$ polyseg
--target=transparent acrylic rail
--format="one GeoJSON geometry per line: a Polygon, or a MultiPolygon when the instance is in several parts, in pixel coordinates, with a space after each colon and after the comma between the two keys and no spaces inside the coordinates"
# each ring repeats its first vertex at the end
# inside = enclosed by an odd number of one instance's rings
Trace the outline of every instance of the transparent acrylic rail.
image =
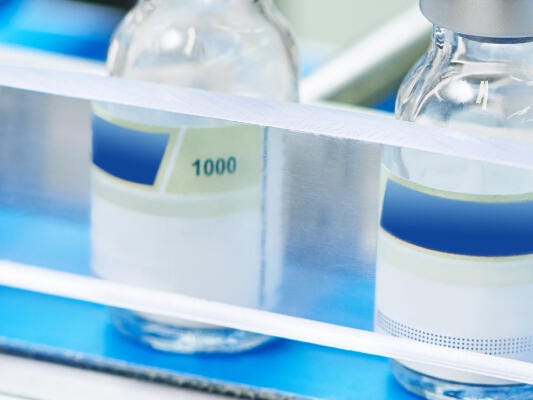
{"type": "Polygon", "coordinates": [[[533,384],[533,364],[425,344],[372,332],[375,248],[379,195],[379,145],[399,146],[518,167],[533,169],[533,144],[526,140],[483,137],[478,134],[431,128],[394,120],[388,116],[254,99],[64,71],[4,66],[0,68],[0,102],[5,129],[2,134],[3,151],[0,156],[0,201],[5,234],[0,250],[0,284],[17,288],[168,317],[181,318],[341,349],[424,363],[521,382],[533,384]],[[139,115],[161,111],[169,118],[204,118],[263,126],[284,138],[286,158],[283,173],[283,269],[279,286],[280,300],[276,306],[267,310],[220,303],[163,291],[151,290],[93,278],[89,268],[88,242],[90,194],[90,102],[136,107],[139,115]]]}

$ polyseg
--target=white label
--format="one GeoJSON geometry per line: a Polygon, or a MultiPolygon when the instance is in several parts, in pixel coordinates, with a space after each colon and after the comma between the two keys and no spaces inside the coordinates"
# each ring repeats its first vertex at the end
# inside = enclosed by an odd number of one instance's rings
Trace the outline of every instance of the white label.
{"type": "MultiPolygon", "coordinates": [[[[378,244],[375,327],[378,331],[427,343],[533,362],[533,256],[530,252],[532,205],[530,195],[512,196],[473,196],[442,192],[420,187],[396,178],[388,179],[385,190],[378,244]]],[[[411,363],[404,363],[409,367],[420,372],[444,379],[467,383],[488,384],[500,384],[504,381],[411,363]]]]}
{"type": "MultiPolygon", "coordinates": [[[[198,127],[171,129],[148,126],[137,126],[120,121],[95,116],[93,123],[93,164],[92,219],[92,263],[95,273],[104,278],[129,284],[173,292],[209,300],[255,308],[274,305],[277,288],[277,263],[272,261],[268,277],[265,270],[265,248],[270,244],[265,239],[264,213],[267,208],[270,213],[276,212],[273,205],[263,206],[263,130],[259,127],[239,125],[218,127],[198,127]]],[[[270,149],[273,156],[278,149],[270,149]]],[[[180,326],[191,325],[179,322],[180,326]]]]}

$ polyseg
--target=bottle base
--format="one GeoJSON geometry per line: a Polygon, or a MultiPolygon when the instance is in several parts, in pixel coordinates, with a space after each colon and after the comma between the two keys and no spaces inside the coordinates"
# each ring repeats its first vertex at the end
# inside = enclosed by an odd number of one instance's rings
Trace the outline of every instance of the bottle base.
{"type": "Polygon", "coordinates": [[[533,400],[533,386],[521,384],[511,385],[480,385],[470,384],[448,381],[426,375],[410,369],[398,362],[392,360],[393,366],[393,373],[396,379],[405,389],[426,399],[435,400],[459,399],[464,400],[533,400]]]}
{"type": "Polygon", "coordinates": [[[155,322],[131,311],[112,309],[112,321],[118,331],[138,342],[158,350],[183,354],[208,353],[237,353],[251,350],[265,344],[273,339],[272,337],[228,328],[208,327],[182,327],[155,322]]]}

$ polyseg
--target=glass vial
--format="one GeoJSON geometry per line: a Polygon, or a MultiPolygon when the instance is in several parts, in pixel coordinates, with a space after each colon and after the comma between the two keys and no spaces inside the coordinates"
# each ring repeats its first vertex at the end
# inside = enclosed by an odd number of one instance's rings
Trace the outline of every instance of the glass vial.
{"type": "MultiPolygon", "coordinates": [[[[533,191],[533,171],[440,155],[403,148],[384,148],[382,159],[382,203],[378,246],[375,325],[376,331],[433,344],[533,362],[533,191]]],[[[401,86],[397,100],[396,112],[398,119],[496,136],[514,137],[520,140],[531,140],[533,131],[533,1],[474,0],[467,2],[452,0],[421,0],[421,10],[434,25],[432,42],[428,51],[414,67],[401,86]]],[[[398,381],[409,390],[429,399],[533,399],[533,387],[482,376],[395,360],[393,370],[398,381]]]]}
{"type": "MultiPolygon", "coordinates": [[[[259,127],[107,104],[95,104],[93,122],[92,257],[93,270],[100,278],[246,307],[269,308],[275,305],[281,265],[279,243],[280,231],[280,178],[283,159],[283,144],[279,135],[259,127]]],[[[115,33],[109,51],[107,64],[110,75],[248,96],[297,101],[298,79],[294,40],[270,0],[143,0],[129,12],[115,33]]],[[[238,352],[260,345],[269,338],[261,335],[197,323],[117,310],[114,314],[114,321],[119,330],[137,340],[159,349],[183,353],[238,352]]]]}

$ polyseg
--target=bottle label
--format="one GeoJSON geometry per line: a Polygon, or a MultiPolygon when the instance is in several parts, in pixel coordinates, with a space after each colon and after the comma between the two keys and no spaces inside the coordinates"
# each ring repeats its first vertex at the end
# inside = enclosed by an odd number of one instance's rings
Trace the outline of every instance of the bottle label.
{"type": "MultiPolygon", "coordinates": [[[[199,203],[195,215],[200,217],[222,212],[219,201],[229,196],[233,199],[234,207],[226,208],[226,212],[241,210],[243,206],[252,208],[257,206],[257,194],[261,186],[262,156],[262,129],[256,126],[244,125],[236,125],[217,127],[186,127],[179,129],[172,129],[149,126],[130,125],[122,121],[114,121],[95,115],[93,119],[93,163],[96,168],[96,174],[103,178],[95,180],[96,188],[102,196],[123,206],[148,211],[149,204],[140,204],[122,195],[126,188],[140,196],[149,196],[151,200],[173,196],[194,196],[199,203]],[[114,192],[112,186],[103,184],[104,179],[108,182],[112,181],[122,189],[114,192]]],[[[154,213],[183,213],[190,215],[190,207],[181,208],[176,202],[172,210],[157,206],[157,202],[152,202],[154,213]]]]}
{"type": "Polygon", "coordinates": [[[92,263],[94,271],[103,278],[160,290],[164,290],[210,300],[251,307],[261,306],[265,278],[262,263],[262,206],[263,132],[261,127],[244,125],[168,128],[135,125],[97,113],[93,119],[92,244],[93,248],[92,263]]]}
{"type": "MultiPolygon", "coordinates": [[[[378,244],[375,326],[378,331],[423,342],[533,362],[533,231],[533,195],[472,195],[437,190],[421,186],[388,174],[385,181],[378,244]]],[[[494,379],[412,364],[407,366],[424,373],[445,379],[469,383],[497,384],[502,382],[494,379]]]]}

